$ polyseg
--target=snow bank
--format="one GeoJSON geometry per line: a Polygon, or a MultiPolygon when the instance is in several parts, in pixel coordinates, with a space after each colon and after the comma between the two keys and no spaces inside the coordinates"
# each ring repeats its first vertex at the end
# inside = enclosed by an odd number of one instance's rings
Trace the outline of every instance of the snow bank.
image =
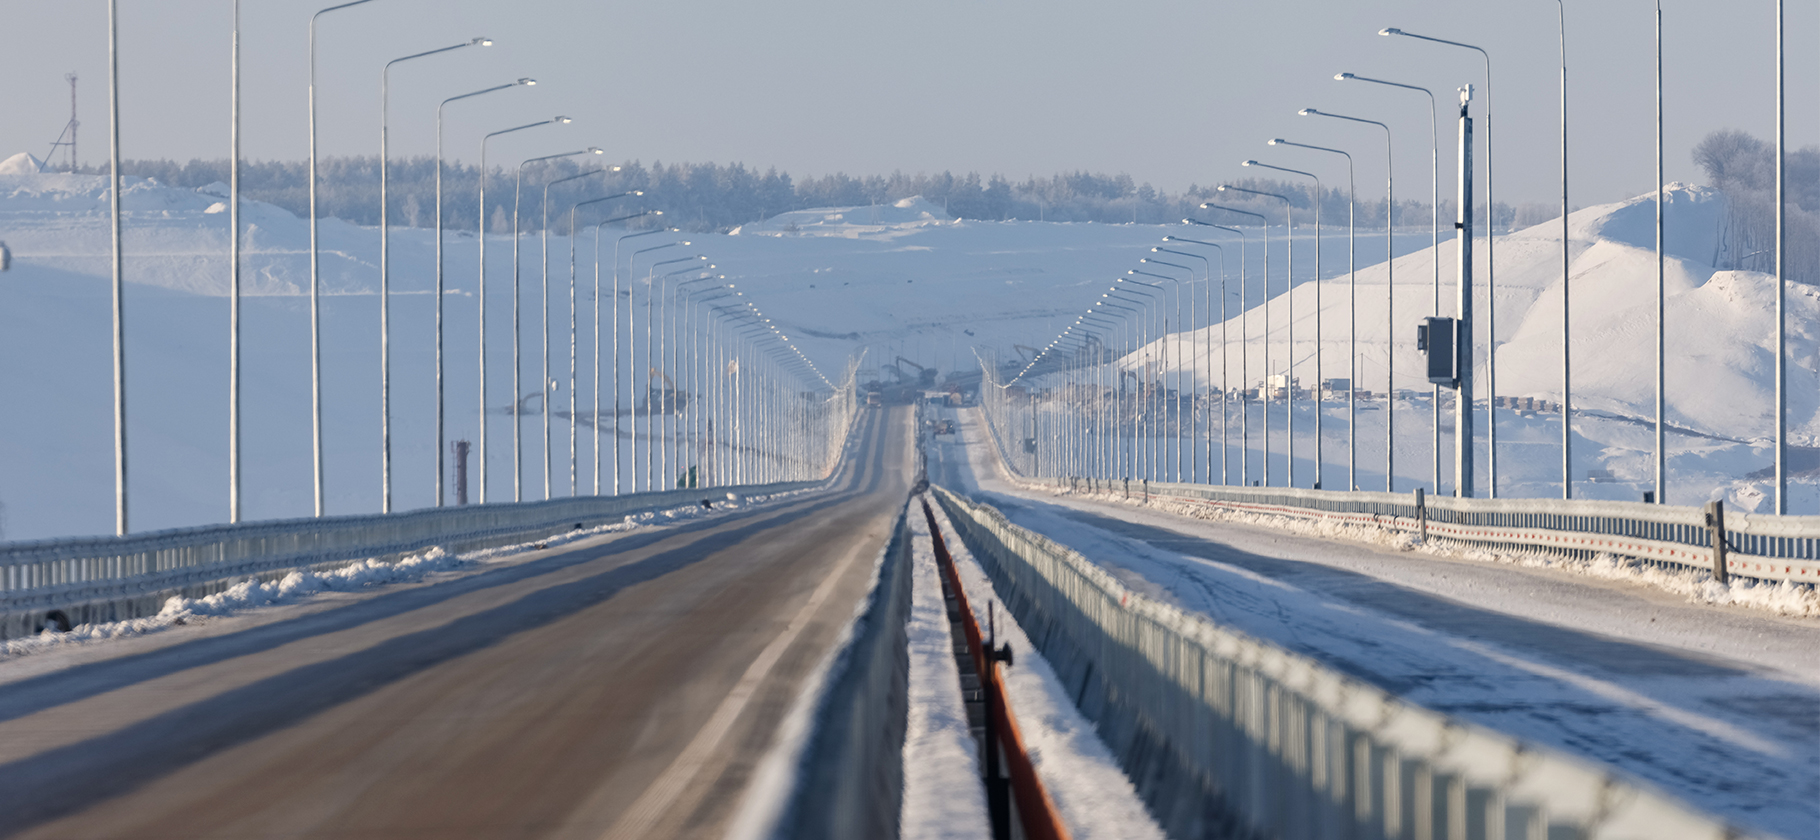
{"type": "MultiPolygon", "coordinates": [[[[1000,644],[1010,643],[1017,663],[1004,671],[1007,694],[1036,770],[1075,840],[1164,839],[1163,831],[1150,814],[1109,748],[1101,741],[1093,725],[1074,705],[1074,700],[1046,660],[1013,619],[983,569],[960,540],[954,539],[947,543],[982,632],[988,624],[988,609],[992,610],[1000,644]]],[[[939,524],[947,533],[959,533],[940,506],[933,507],[939,524]]]]}
{"type": "MultiPolygon", "coordinates": [[[[1302,535],[1359,543],[1401,551],[1412,551],[1439,557],[1560,570],[1596,578],[1647,585],[1683,596],[1690,602],[1741,607],[1791,617],[1820,618],[1820,594],[1813,585],[1788,582],[1768,583],[1739,578],[1722,585],[1707,570],[1660,567],[1630,559],[1601,554],[1591,559],[1570,558],[1539,552],[1519,552],[1450,544],[1439,540],[1423,544],[1410,532],[1388,527],[1239,511],[1154,497],[1148,507],[1196,519],[1264,526],[1302,535]]],[[[1143,506],[1142,500],[1126,500],[1119,494],[1078,494],[1072,494],[1105,502],[1143,506]]]]}
{"type": "Polygon", "coordinates": [[[977,749],[962,696],[952,634],[927,521],[913,499],[907,522],[912,535],[912,605],[907,628],[909,649],[908,718],[903,754],[904,787],[900,835],[904,840],[940,840],[990,837],[990,825],[977,749]]]}
{"type": "Polygon", "coordinates": [[[78,645],[149,634],[203,620],[230,616],[250,610],[295,603],[326,592],[349,592],[400,583],[417,582],[430,575],[528,552],[550,549],[600,535],[718,515],[795,494],[791,493],[729,499],[710,510],[689,506],[627,515],[619,522],[561,532],[535,541],[453,554],[438,546],[393,562],[369,558],[327,570],[296,569],[275,580],[246,579],[221,592],[200,598],[171,597],[156,616],[99,624],[84,624],[62,633],[48,630],[36,636],[0,641],[0,659],[42,652],[59,646],[78,645]]]}

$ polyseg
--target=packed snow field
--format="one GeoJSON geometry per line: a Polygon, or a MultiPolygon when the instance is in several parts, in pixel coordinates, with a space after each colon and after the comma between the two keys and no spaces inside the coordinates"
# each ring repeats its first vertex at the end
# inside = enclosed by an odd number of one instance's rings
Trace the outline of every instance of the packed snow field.
{"type": "Polygon", "coordinates": [[[1788,837],[1811,837],[1820,819],[1820,658],[1820,624],[1667,590],[1640,576],[1503,562],[1489,556],[1412,550],[1406,540],[1387,540],[1382,533],[1307,533],[1266,516],[1200,520],[1141,504],[1024,490],[1007,479],[974,411],[960,410],[956,438],[938,438],[930,459],[930,478],[997,506],[1014,522],[1055,539],[1118,575],[1127,586],[1328,664],[1415,703],[1620,769],[1715,814],[1788,837]]]}
{"type": "MultiPolygon", "coordinates": [[[[944,371],[977,369],[973,347],[1041,346],[1176,226],[957,222],[929,203],[909,198],[896,206],[799,210],[724,234],[686,234],[691,244],[670,251],[705,253],[825,371],[838,371],[857,346],[867,346],[867,375],[900,355],[944,371]]],[[[16,256],[0,293],[0,390],[19,395],[0,415],[0,538],[25,539],[109,532],[112,509],[107,197],[105,177],[26,173],[16,159],[0,170],[0,235],[16,256]]],[[[182,190],[130,178],[124,191],[131,491],[136,531],[219,522],[226,518],[227,228],[223,187],[182,190]]],[[[1722,195],[1678,184],[1670,194],[1670,501],[1694,503],[1722,493],[1743,510],[1763,509],[1768,484],[1749,475],[1769,466],[1768,282],[1763,275],[1712,270],[1722,195]]],[[[1649,468],[1648,289],[1654,288],[1648,199],[1583,209],[1573,216],[1576,343],[1576,491],[1584,497],[1637,498],[1649,468]]],[[[273,206],[244,204],[246,518],[267,520],[311,513],[307,222],[273,206]]],[[[329,219],[322,224],[325,455],[329,513],[367,513],[379,509],[378,231],[329,219]]],[[[393,440],[396,507],[406,510],[434,503],[434,238],[424,229],[393,231],[393,440]]],[[[1558,398],[1558,229],[1545,225],[1498,239],[1499,395],[1558,398]]],[[[557,418],[546,455],[536,383],[541,379],[544,254],[539,236],[519,244],[524,406],[521,475],[525,498],[542,498],[547,461],[554,496],[571,491],[567,404],[568,236],[550,236],[548,260],[557,418]]],[[[478,440],[477,242],[470,232],[445,234],[447,439],[478,440]]],[[[1314,371],[1312,231],[1297,230],[1296,375],[1304,383],[1347,375],[1346,236],[1330,224],[1323,239],[1321,371],[1314,371]]],[[[494,235],[488,248],[489,500],[512,498],[511,239],[494,235]]],[[[1559,416],[1499,413],[1501,494],[1557,496],[1559,416]]],[[[1255,383],[1264,376],[1263,247],[1248,248],[1246,312],[1241,314],[1238,254],[1226,257],[1229,323],[1200,330],[1199,346],[1217,357],[1217,336],[1248,336],[1250,368],[1241,375],[1233,345],[1225,386],[1255,383]]],[[[1801,448],[1817,444],[1820,296],[1798,285],[1791,295],[1791,432],[1801,448]]],[[[1358,386],[1383,392],[1383,234],[1359,237],[1358,386]]],[[[1429,313],[1433,269],[1426,230],[1397,234],[1397,312],[1404,321],[1429,313]]],[[[1430,410],[1405,400],[1398,411],[1398,489],[1430,483],[1430,410]]],[[[591,408],[594,237],[578,236],[579,407],[591,408]]],[[[573,458],[578,491],[613,486],[613,444],[582,429],[573,458]]],[[[1271,371],[1281,372],[1290,297],[1282,294],[1281,230],[1272,242],[1271,371]]],[[[1382,403],[1359,417],[1361,486],[1381,467],[1382,403]]],[[[1422,393],[1411,329],[1396,328],[1397,387],[1422,393]]],[[[1327,406],[1328,468],[1344,449],[1344,408],[1327,406]]],[[[1792,512],[1820,512],[1814,475],[1801,475],[1792,491],[1792,512]]],[[[621,431],[621,486],[631,486],[630,432],[621,431]]],[[[1296,418],[1299,451],[1312,452],[1311,415],[1296,418]]],[[[1447,282],[1453,245],[1443,241],[1439,255],[1447,282]]],[[[1199,367],[1202,380],[1222,385],[1210,362],[1199,367]]],[[[622,403],[633,401],[631,375],[621,381],[622,403]]],[[[610,265],[613,235],[599,244],[610,265]]],[[[642,285],[647,256],[631,272],[642,285]]],[[[1797,450],[1798,473],[1813,451],[1797,450]]]]}

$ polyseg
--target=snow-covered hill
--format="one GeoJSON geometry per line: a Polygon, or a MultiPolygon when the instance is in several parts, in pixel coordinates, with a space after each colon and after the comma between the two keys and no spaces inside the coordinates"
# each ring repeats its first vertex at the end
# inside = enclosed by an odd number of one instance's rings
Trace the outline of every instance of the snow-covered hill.
{"type": "MultiPolygon", "coordinates": [[[[919,198],[888,206],[795,211],[722,235],[688,234],[690,243],[639,257],[634,272],[641,281],[654,258],[704,253],[826,371],[864,344],[872,367],[901,355],[944,371],[974,368],[976,344],[1012,356],[1015,344],[1041,346],[1129,268],[1178,226],[956,221],[919,198]]],[[[0,526],[10,539],[104,532],[111,526],[111,478],[107,198],[105,177],[35,173],[35,162],[13,160],[0,178],[0,236],[15,253],[14,268],[0,280],[0,526]]],[[[125,226],[133,499],[136,530],[215,522],[225,517],[227,215],[220,186],[191,191],[128,178],[125,226]]],[[[1678,359],[1670,371],[1671,421],[1712,438],[1676,437],[1678,482],[1701,493],[1764,466],[1767,309],[1764,277],[1711,270],[1721,198],[1701,188],[1677,187],[1671,209],[1671,330],[1678,359]]],[[[247,514],[256,520],[309,513],[308,224],[273,206],[246,202],[245,221],[247,514]]],[[[329,508],[332,513],[371,512],[378,507],[378,230],[327,220],[322,224],[325,380],[329,508]]],[[[1650,310],[1652,205],[1644,199],[1575,213],[1576,403],[1614,415],[1647,417],[1649,344],[1638,320],[1650,310]]],[[[392,231],[394,437],[397,507],[430,504],[433,479],[433,236],[421,228],[392,231]]],[[[1545,225],[1499,239],[1500,394],[1548,397],[1558,386],[1558,228],[1545,225]]],[[[477,435],[477,242],[472,232],[445,235],[447,404],[450,440],[477,435]]],[[[1397,233],[1398,387],[1416,388],[1413,320],[1429,311],[1431,275],[1426,230],[1397,233]]],[[[489,237],[489,376],[495,410],[509,404],[512,252],[510,237],[489,237]]],[[[1504,492],[1550,495],[1548,416],[1521,418],[1500,418],[1504,492]]],[[[1361,388],[1382,389],[1384,239],[1377,233],[1359,239],[1361,388]]],[[[1647,428],[1587,416],[1578,427],[1586,467],[1639,478],[1647,428]]],[[[1345,231],[1328,226],[1324,248],[1324,377],[1345,376],[1345,231]]],[[[1815,443],[1815,297],[1796,287],[1793,386],[1799,442],[1815,443]]],[[[537,236],[520,244],[525,389],[538,387],[542,256],[537,236]]],[[[554,376],[567,388],[568,237],[552,236],[549,257],[554,376]]],[[[1297,230],[1297,374],[1312,382],[1312,231],[1297,230]]],[[[578,402],[589,405],[594,239],[585,232],[577,240],[582,366],[578,402]]],[[[1414,483],[1428,475],[1425,410],[1399,420],[1399,473],[1414,483]]],[[[491,423],[491,499],[511,497],[511,428],[491,423]]],[[[543,497],[541,419],[524,426],[526,498],[543,497]]],[[[567,430],[557,423],[551,480],[557,496],[569,492],[567,430]]],[[[1253,310],[1253,369],[1231,383],[1261,379],[1261,311],[1253,310]]],[[[1262,254],[1252,233],[1251,301],[1262,300],[1262,254]]],[[[592,489],[590,442],[582,435],[579,486],[592,489]]],[[[1281,237],[1274,232],[1273,290],[1282,291],[1281,237]]],[[[1634,486],[1610,484],[1589,489],[1634,498],[1634,486]]],[[[1443,282],[1451,281],[1452,244],[1442,243],[1443,282]]],[[[1236,249],[1227,263],[1235,306],[1238,272],[1236,249]]],[[[1344,428],[1329,413],[1329,439],[1344,442],[1344,428]]],[[[1271,306],[1280,342],[1285,297],[1271,306]]],[[[599,247],[609,265],[614,243],[611,231],[599,247]]],[[[668,236],[627,240],[647,248],[668,236]]],[[[1329,468],[1344,453],[1329,442],[1329,468]]]]}

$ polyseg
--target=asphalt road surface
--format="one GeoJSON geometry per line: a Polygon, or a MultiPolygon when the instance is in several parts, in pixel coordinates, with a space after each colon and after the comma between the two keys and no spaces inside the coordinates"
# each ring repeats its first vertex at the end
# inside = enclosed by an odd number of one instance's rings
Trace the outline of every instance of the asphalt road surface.
{"type": "Polygon", "coordinates": [[[725,828],[787,709],[854,613],[909,487],[907,410],[865,412],[853,462],[832,491],[682,525],[640,529],[551,549],[532,559],[426,586],[391,591],[312,614],[0,684],[0,836],[28,838],[625,838],[718,836],[725,828]]]}

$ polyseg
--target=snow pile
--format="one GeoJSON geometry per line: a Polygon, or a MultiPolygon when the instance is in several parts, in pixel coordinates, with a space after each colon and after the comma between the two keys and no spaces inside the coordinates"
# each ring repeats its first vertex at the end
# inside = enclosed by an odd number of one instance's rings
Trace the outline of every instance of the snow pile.
{"type": "Polygon", "coordinates": [[[22,152],[0,161],[0,176],[9,175],[32,175],[37,173],[43,162],[28,153],[22,152]]]}
{"type": "Polygon", "coordinates": [[[912,537],[912,605],[906,628],[909,652],[907,729],[903,749],[904,778],[900,831],[903,840],[940,840],[990,837],[989,816],[982,783],[977,744],[971,735],[968,715],[963,702],[954,645],[927,521],[914,498],[906,518],[912,537]]]}
{"type": "MultiPolygon", "coordinates": [[[[1108,747],[1099,738],[1092,723],[1082,715],[1048,663],[1011,616],[977,561],[959,540],[949,540],[949,548],[977,621],[984,631],[991,609],[1000,644],[1012,645],[1016,665],[1004,670],[1007,695],[1036,770],[1067,828],[1077,840],[1127,839],[1132,840],[1162,840],[1164,835],[1108,747]]],[[[934,507],[939,526],[947,533],[958,533],[943,509],[934,507]]]]}
{"type": "Polygon", "coordinates": [[[955,219],[941,207],[916,196],[899,200],[893,204],[845,207],[815,208],[787,212],[735,229],[732,233],[738,235],[843,237],[848,238],[899,234],[930,226],[955,223],[955,219]]]}

